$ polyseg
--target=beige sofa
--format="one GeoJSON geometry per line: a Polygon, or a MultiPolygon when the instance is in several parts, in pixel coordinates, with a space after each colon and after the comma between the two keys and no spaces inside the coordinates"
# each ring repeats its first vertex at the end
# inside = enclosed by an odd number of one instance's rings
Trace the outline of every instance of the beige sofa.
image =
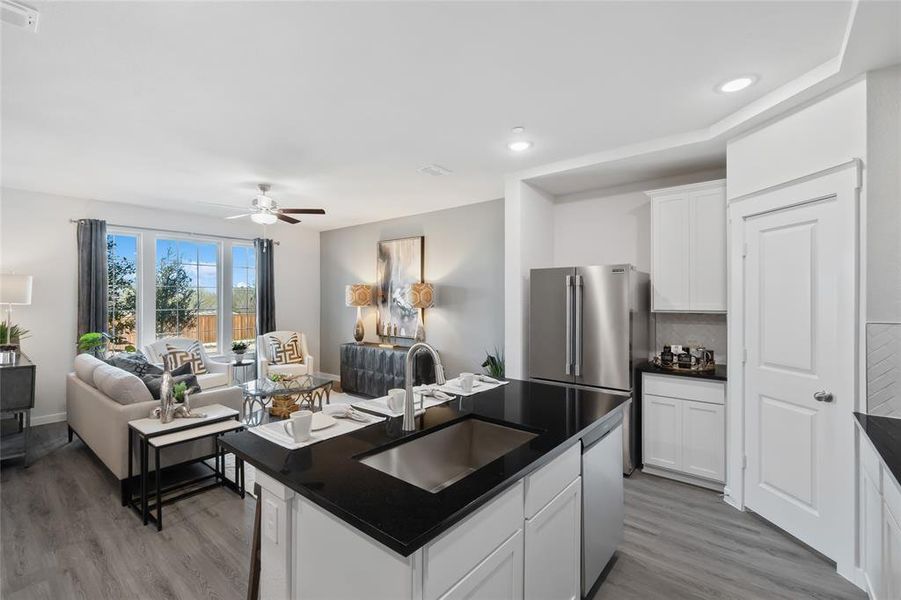
{"type": "MultiPolygon", "coordinates": [[[[128,421],[150,416],[151,410],[159,405],[138,377],[86,354],[76,356],[75,371],[67,375],[66,403],[70,442],[74,432],[81,439],[120,481],[123,506],[129,496],[128,467],[128,421]]],[[[207,439],[178,446],[163,453],[162,463],[164,467],[215,455],[214,441],[207,439]]],[[[192,396],[192,408],[198,408],[217,403],[242,412],[243,397],[240,387],[223,387],[204,391],[192,396]]],[[[137,444],[135,444],[134,469],[138,466],[137,444]]],[[[150,470],[156,469],[151,455],[150,470]]]]}

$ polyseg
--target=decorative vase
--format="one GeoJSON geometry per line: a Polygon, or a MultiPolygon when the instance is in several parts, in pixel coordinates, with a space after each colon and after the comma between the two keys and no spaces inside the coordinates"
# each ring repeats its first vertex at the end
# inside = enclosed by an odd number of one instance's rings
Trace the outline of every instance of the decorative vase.
{"type": "Polygon", "coordinates": [[[232,354],[234,354],[235,362],[238,365],[243,364],[245,351],[236,351],[232,354]]]}
{"type": "Polygon", "coordinates": [[[363,342],[364,334],[364,328],[363,321],[361,315],[361,308],[357,306],[357,318],[354,329],[354,338],[357,343],[363,342]]]}
{"type": "Polygon", "coordinates": [[[173,379],[170,372],[166,370],[161,377],[160,396],[160,419],[162,423],[169,423],[175,418],[175,401],[173,391],[173,379]]]}

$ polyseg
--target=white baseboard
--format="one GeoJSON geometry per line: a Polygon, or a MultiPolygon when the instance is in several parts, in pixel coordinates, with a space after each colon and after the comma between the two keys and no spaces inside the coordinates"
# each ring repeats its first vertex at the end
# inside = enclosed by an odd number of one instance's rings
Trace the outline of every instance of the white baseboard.
{"type": "Polygon", "coordinates": [[[38,416],[33,416],[31,420],[32,426],[36,426],[59,422],[64,422],[67,418],[67,413],[65,412],[51,414],[38,416]]]}
{"type": "Polygon", "coordinates": [[[722,494],[724,490],[724,484],[695,477],[691,475],[670,471],[666,469],[646,465],[642,467],[642,472],[661,477],[672,479],[679,482],[697,486],[712,490],[722,494]]]}

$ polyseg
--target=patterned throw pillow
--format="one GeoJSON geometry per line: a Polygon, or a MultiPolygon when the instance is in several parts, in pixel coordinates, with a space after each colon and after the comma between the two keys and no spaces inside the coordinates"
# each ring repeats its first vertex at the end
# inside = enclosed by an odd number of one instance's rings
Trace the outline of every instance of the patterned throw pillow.
{"type": "Polygon", "coordinates": [[[207,372],[201,356],[201,349],[199,341],[194,341],[188,348],[184,349],[175,348],[167,344],[166,349],[166,353],[162,356],[164,366],[167,370],[172,371],[185,364],[190,363],[193,374],[197,375],[206,374],[207,372]]]}
{"type": "Polygon", "coordinates": [[[270,353],[273,364],[303,364],[304,361],[297,334],[295,333],[284,343],[273,337],[269,337],[270,345],[270,353]]]}

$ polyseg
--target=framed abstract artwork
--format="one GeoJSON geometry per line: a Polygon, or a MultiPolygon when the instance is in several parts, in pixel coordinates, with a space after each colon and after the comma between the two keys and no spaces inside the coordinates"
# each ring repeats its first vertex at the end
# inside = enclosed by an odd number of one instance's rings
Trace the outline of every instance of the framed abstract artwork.
{"type": "Polygon", "coordinates": [[[377,295],[376,302],[378,313],[378,322],[377,327],[379,335],[404,338],[414,338],[418,320],[418,310],[408,303],[407,293],[412,284],[421,282],[423,278],[424,252],[424,236],[412,237],[378,242],[376,290],[377,295]]]}

